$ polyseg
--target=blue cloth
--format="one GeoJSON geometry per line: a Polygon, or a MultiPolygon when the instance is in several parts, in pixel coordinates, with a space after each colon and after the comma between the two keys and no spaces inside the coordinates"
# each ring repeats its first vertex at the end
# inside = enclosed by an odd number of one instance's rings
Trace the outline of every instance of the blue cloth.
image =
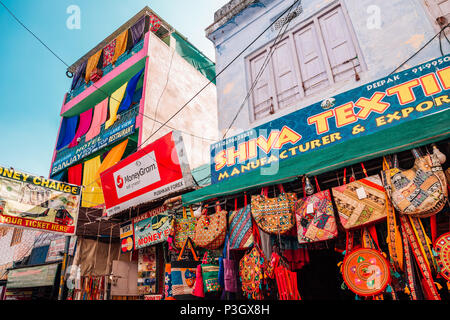
{"type": "Polygon", "coordinates": [[[139,80],[144,70],[144,68],[142,68],[136,75],[132,77],[128,83],[125,94],[118,111],[117,113],[120,113],[128,109],[132,103],[133,98],[136,87],[139,80]]]}
{"type": "Polygon", "coordinates": [[[78,66],[73,76],[72,84],[71,86],[71,90],[73,90],[79,87],[84,81],[84,75],[87,63],[87,60],[86,60],[78,66]]]}
{"type": "Polygon", "coordinates": [[[77,127],[78,119],[78,115],[69,118],[63,117],[63,118],[59,135],[58,141],[56,146],[56,150],[58,150],[68,145],[73,139],[75,135],[77,127]]]}

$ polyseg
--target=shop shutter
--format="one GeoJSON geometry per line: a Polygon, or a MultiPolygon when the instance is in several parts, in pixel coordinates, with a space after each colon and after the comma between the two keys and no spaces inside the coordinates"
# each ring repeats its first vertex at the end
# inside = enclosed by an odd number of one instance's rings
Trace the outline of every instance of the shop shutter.
{"type": "Polygon", "coordinates": [[[275,80],[275,86],[277,95],[278,107],[281,108],[291,106],[298,101],[300,97],[297,77],[295,73],[295,69],[291,46],[288,37],[277,44],[273,50],[273,54],[271,60],[274,72],[275,80]]]}
{"type": "Polygon", "coordinates": [[[320,89],[329,85],[329,82],[317,35],[315,25],[312,23],[294,34],[296,49],[298,57],[305,95],[315,92],[320,89]]]}
{"type": "Polygon", "coordinates": [[[341,7],[339,7],[319,18],[319,22],[324,42],[327,52],[333,76],[335,82],[355,76],[355,71],[360,72],[360,66],[359,61],[356,57],[356,51],[341,7]]]}
{"type": "MultiPolygon", "coordinates": [[[[263,118],[269,114],[270,108],[272,101],[272,93],[270,81],[270,64],[268,64],[264,71],[261,75],[258,81],[254,87],[252,94],[253,100],[253,107],[255,120],[258,119],[263,118]]],[[[250,82],[250,86],[254,82],[265,60],[266,55],[268,51],[264,51],[250,61],[251,77],[250,82]]]]}

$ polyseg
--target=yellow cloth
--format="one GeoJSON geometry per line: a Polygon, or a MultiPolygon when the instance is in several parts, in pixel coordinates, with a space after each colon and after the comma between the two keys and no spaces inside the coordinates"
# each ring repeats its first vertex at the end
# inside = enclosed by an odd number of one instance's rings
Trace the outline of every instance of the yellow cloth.
{"type": "Polygon", "coordinates": [[[100,166],[96,175],[95,179],[98,185],[101,187],[100,173],[110,168],[116,164],[121,160],[127,146],[128,140],[129,139],[127,139],[122,142],[110,150],[109,152],[104,159],[100,166]]]}
{"type": "Polygon", "coordinates": [[[116,43],[114,55],[111,61],[113,65],[114,64],[120,56],[121,55],[125,52],[127,46],[128,34],[128,29],[127,29],[119,35],[116,39],[116,43]]]}
{"type": "Polygon", "coordinates": [[[102,188],[98,186],[95,180],[96,175],[101,165],[100,155],[85,162],[84,161],[83,180],[82,184],[84,186],[82,194],[82,207],[93,207],[104,204],[104,199],[103,195],[102,188]]]}
{"type": "Polygon", "coordinates": [[[102,51],[103,50],[100,50],[89,58],[86,67],[85,82],[88,83],[89,83],[90,79],[90,75],[93,70],[97,67],[102,51]]]}
{"type": "Polygon", "coordinates": [[[109,110],[110,116],[108,120],[106,121],[105,125],[105,129],[107,129],[114,124],[117,119],[117,112],[118,110],[125,93],[128,82],[127,82],[123,85],[112,94],[109,100],[109,110]]]}

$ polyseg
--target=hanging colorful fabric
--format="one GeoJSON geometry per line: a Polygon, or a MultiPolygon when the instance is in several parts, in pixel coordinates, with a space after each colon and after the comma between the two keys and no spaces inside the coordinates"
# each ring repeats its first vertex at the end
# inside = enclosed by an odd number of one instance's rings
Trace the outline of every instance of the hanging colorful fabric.
{"type": "Polygon", "coordinates": [[[304,193],[304,198],[298,200],[295,205],[294,210],[296,219],[298,242],[301,243],[307,243],[328,240],[336,237],[338,232],[334,214],[333,206],[329,190],[321,191],[316,177],[315,177],[317,193],[306,197],[305,187],[303,187],[304,193]]]}
{"type": "Polygon", "coordinates": [[[277,198],[268,198],[268,194],[267,187],[263,188],[260,195],[253,195],[251,198],[251,213],[257,224],[261,229],[270,234],[286,234],[295,224],[293,212],[293,207],[297,198],[295,193],[286,194],[280,184],[279,186],[281,193],[277,198]]]}
{"type": "Polygon", "coordinates": [[[443,234],[435,240],[434,249],[437,254],[438,254],[437,261],[440,270],[440,274],[448,281],[450,281],[450,232],[443,234]]]}
{"type": "Polygon", "coordinates": [[[115,50],[114,54],[111,60],[111,63],[114,65],[119,57],[126,51],[127,42],[128,38],[128,29],[124,31],[114,40],[116,41],[115,50]]]}
{"type": "Polygon", "coordinates": [[[149,28],[151,32],[155,32],[161,27],[161,23],[159,19],[154,15],[150,15],[149,18],[149,28]]]}
{"type": "Polygon", "coordinates": [[[103,160],[96,174],[95,179],[100,188],[102,186],[101,183],[100,174],[104,171],[110,168],[116,164],[122,159],[123,155],[124,154],[128,143],[128,139],[126,139],[120,143],[112,148],[107,154],[103,160]]]}
{"type": "Polygon", "coordinates": [[[100,57],[102,53],[102,50],[100,50],[94,54],[90,57],[89,58],[87,62],[85,74],[85,82],[88,83],[89,83],[91,76],[91,75],[95,68],[96,69],[99,62],[100,57]]]}
{"type": "Polygon", "coordinates": [[[80,114],[78,127],[74,137],[68,147],[68,148],[72,148],[78,145],[79,141],[83,135],[85,135],[88,131],[91,125],[92,117],[92,108],[85,111],[80,114]]]}
{"type": "Polygon", "coordinates": [[[389,265],[381,253],[376,250],[367,248],[361,248],[353,251],[346,255],[342,267],[342,273],[344,281],[350,290],[356,294],[362,296],[374,296],[384,291],[390,281],[390,276],[389,265]]]}
{"type": "Polygon", "coordinates": [[[196,245],[204,248],[213,250],[218,248],[222,246],[224,242],[226,234],[227,224],[227,213],[225,210],[221,210],[219,205],[216,208],[216,213],[211,215],[207,215],[207,205],[203,211],[202,215],[197,221],[195,228],[195,231],[193,239],[196,245]]]}
{"type": "Polygon", "coordinates": [[[99,168],[101,164],[100,156],[98,156],[84,162],[83,179],[83,185],[84,187],[82,193],[82,207],[95,207],[103,204],[104,200],[102,188],[97,185],[95,178],[99,168]]]}
{"type": "Polygon", "coordinates": [[[108,98],[105,98],[102,102],[98,103],[94,108],[93,116],[91,125],[88,131],[85,136],[85,142],[88,142],[99,134],[100,134],[102,124],[106,121],[108,113],[108,98]]]}
{"type": "Polygon", "coordinates": [[[198,220],[194,216],[193,211],[191,206],[189,209],[190,213],[188,218],[186,211],[186,207],[183,207],[183,216],[180,218],[175,218],[174,227],[174,246],[179,249],[181,249],[184,243],[189,236],[192,240],[195,232],[196,221],[198,220]]]}
{"type": "Polygon", "coordinates": [[[448,196],[447,183],[442,167],[437,156],[433,153],[422,156],[419,150],[413,148],[412,152],[415,158],[414,166],[410,169],[406,170],[402,170],[396,165],[392,168],[382,171],[383,179],[385,182],[386,191],[394,206],[400,214],[423,218],[431,216],[439,212],[445,205],[448,196]]]}
{"type": "Polygon", "coordinates": [[[112,63],[112,61],[115,51],[116,43],[116,39],[114,39],[114,40],[103,48],[103,68],[105,68],[108,64],[112,63]]]}
{"type": "Polygon", "coordinates": [[[361,164],[366,178],[355,181],[351,181],[347,185],[346,180],[346,169],[344,169],[344,185],[332,188],[332,192],[336,205],[341,223],[345,230],[352,229],[375,223],[380,221],[386,219],[386,205],[385,190],[379,175],[373,175],[369,177],[362,163],[361,164]]]}
{"type": "Polygon", "coordinates": [[[110,97],[109,102],[109,110],[110,116],[108,120],[106,121],[105,126],[105,130],[112,126],[115,122],[117,119],[117,113],[120,105],[124,96],[125,92],[128,82],[126,82],[114,92],[113,93],[110,97]]]}
{"type": "Polygon", "coordinates": [[[230,212],[228,220],[230,228],[229,237],[230,237],[229,244],[231,249],[246,249],[252,246],[254,241],[253,239],[252,228],[251,209],[251,205],[247,205],[247,197],[245,194],[245,203],[243,208],[230,212]]]}

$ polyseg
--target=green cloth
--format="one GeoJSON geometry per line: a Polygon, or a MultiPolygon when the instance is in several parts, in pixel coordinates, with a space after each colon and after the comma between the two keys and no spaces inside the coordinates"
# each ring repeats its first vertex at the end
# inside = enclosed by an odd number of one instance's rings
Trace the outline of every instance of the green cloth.
{"type": "Polygon", "coordinates": [[[237,177],[231,178],[226,181],[213,184],[198,190],[182,195],[182,204],[187,205],[204,201],[211,198],[233,194],[254,188],[293,181],[299,176],[306,174],[312,176],[336,170],[357,163],[389,154],[396,153],[442,140],[450,137],[450,108],[437,113],[421,118],[405,122],[398,125],[366,136],[359,137],[300,156],[290,158],[280,162],[280,167],[277,175],[261,175],[258,169],[237,177]]]}

